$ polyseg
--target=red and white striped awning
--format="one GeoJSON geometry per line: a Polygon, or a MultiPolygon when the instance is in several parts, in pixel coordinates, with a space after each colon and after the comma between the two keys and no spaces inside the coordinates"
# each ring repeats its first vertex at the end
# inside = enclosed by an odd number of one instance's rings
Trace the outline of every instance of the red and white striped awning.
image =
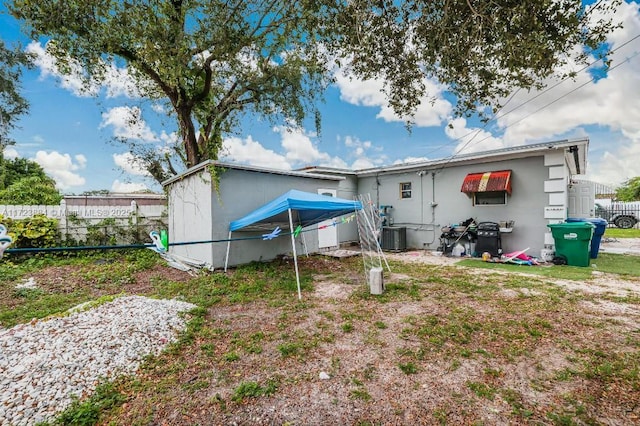
{"type": "Polygon", "coordinates": [[[496,171],[476,173],[472,173],[467,175],[464,180],[460,191],[468,194],[480,192],[486,192],[505,191],[510,194],[512,190],[511,185],[511,170],[504,170],[502,171],[496,171]]]}

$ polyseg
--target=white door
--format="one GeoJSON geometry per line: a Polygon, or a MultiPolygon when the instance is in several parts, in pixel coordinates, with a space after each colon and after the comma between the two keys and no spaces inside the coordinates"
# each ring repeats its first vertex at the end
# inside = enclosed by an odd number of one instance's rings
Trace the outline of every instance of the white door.
{"type": "MultiPolygon", "coordinates": [[[[322,222],[318,224],[318,241],[320,249],[327,248],[338,248],[338,239],[337,230],[338,226],[333,226],[333,219],[322,222]]],[[[327,196],[336,197],[337,195],[337,191],[333,189],[319,189],[318,194],[327,196]]]]}
{"type": "Polygon", "coordinates": [[[579,218],[584,218],[593,217],[595,213],[595,186],[591,183],[573,183],[568,189],[568,217],[579,218]]]}

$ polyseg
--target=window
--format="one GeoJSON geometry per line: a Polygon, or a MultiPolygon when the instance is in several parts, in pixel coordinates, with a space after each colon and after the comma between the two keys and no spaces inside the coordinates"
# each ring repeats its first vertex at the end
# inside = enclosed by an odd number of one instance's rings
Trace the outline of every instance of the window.
{"type": "Polygon", "coordinates": [[[473,205],[477,206],[490,205],[507,205],[507,195],[512,193],[511,184],[511,170],[502,170],[497,171],[470,173],[465,177],[461,188],[461,192],[465,193],[473,199],[473,205]]]}
{"type": "Polygon", "coordinates": [[[507,202],[507,191],[488,191],[486,192],[475,192],[473,195],[474,205],[505,205],[507,202]]]}
{"type": "Polygon", "coordinates": [[[411,189],[412,185],[410,181],[406,183],[400,183],[400,198],[403,199],[409,199],[412,197],[411,193],[411,189]]]}

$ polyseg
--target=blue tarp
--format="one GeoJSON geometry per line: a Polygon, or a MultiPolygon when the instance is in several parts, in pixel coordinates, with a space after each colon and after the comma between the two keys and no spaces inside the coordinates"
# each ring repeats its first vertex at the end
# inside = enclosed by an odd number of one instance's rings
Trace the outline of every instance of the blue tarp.
{"type": "Polygon", "coordinates": [[[289,228],[288,210],[291,209],[294,226],[300,225],[304,228],[322,221],[344,215],[362,209],[361,202],[343,199],[295,190],[291,190],[286,193],[257,209],[245,216],[230,223],[230,231],[264,229],[277,225],[283,228],[289,228]]]}

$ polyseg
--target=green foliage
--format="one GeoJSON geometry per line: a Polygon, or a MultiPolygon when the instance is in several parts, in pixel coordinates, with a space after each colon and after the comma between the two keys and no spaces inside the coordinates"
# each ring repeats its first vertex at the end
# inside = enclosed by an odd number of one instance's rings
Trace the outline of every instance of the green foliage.
{"type": "Polygon", "coordinates": [[[0,38],[0,162],[2,159],[2,153],[4,148],[13,143],[8,137],[9,132],[16,127],[16,122],[19,117],[27,112],[29,106],[27,101],[20,95],[20,80],[22,72],[22,66],[29,66],[29,57],[18,47],[11,49],[0,38]]]}
{"type": "Polygon", "coordinates": [[[63,197],[55,187],[55,181],[47,176],[41,166],[35,162],[24,158],[16,158],[12,160],[7,160],[3,158],[1,148],[0,151],[0,204],[17,205],[58,205],[63,197]]]}
{"type": "Polygon", "coordinates": [[[616,189],[616,199],[620,201],[635,201],[640,200],[640,176],[638,176],[628,180],[622,185],[616,189]]]}
{"type": "Polygon", "coordinates": [[[279,344],[277,348],[280,353],[283,357],[288,357],[298,355],[302,349],[303,345],[297,342],[288,342],[279,344]]]}
{"type": "Polygon", "coordinates": [[[9,234],[12,238],[13,242],[10,248],[26,248],[31,247],[35,248],[54,247],[59,240],[58,224],[58,220],[46,217],[45,215],[38,214],[29,218],[21,219],[14,219],[6,218],[0,215],[0,223],[2,223],[8,228],[9,234]]]}
{"type": "Polygon", "coordinates": [[[495,398],[497,391],[494,387],[485,383],[479,382],[472,382],[470,381],[466,383],[467,387],[475,393],[478,397],[485,398],[491,400],[495,398]]]}
{"type": "Polygon", "coordinates": [[[98,386],[92,396],[87,400],[83,402],[76,400],[63,412],[56,418],[55,424],[69,426],[90,426],[95,425],[99,421],[101,413],[119,406],[126,401],[126,397],[117,390],[114,384],[110,383],[105,383],[98,386]]]}
{"type": "Polygon", "coordinates": [[[415,364],[411,362],[407,362],[409,363],[399,363],[398,366],[400,370],[404,373],[408,375],[411,374],[416,374],[418,370],[415,364]]]}
{"type": "MultiPolygon", "coordinates": [[[[72,72],[74,63],[82,66],[91,80],[102,80],[113,59],[126,64],[141,95],[154,100],[163,99],[176,120],[182,141],[175,148],[173,160],[182,161],[188,168],[208,159],[217,159],[225,133],[237,130],[242,115],[248,112],[256,113],[273,122],[289,120],[301,125],[307,115],[318,115],[314,100],[319,100],[331,77],[328,52],[317,49],[314,42],[323,28],[318,21],[323,2],[299,2],[283,0],[231,1],[223,2],[200,0],[185,2],[161,2],[150,8],[148,1],[106,2],[95,0],[68,0],[63,8],[56,2],[33,2],[29,0],[14,0],[7,5],[14,17],[24,21],[33,39],[48,38],[47,50],[56,57],[63,72],[72,72]]],[[[175,173],[170,156],[148,145],[123,139],[138,159],[142,160],[153,177],[160,181],[175,173]]],[[[143,120],[139,109],[132,110],[131,121],[143,120]]]]}
{"type": "Polygon", "coordinates": [[[350,392],[350,398],[354,399],[358,399],[364,401],[369,401],[373,398],[371,396],[366,389],[362,388],[355,388],[357,389],[352,389],[350,392]]]}
{"type": "Polygon", "coordinates": [[[349,333],[353,331],[353,324],[349,321],[344,323],[341,326],[342,331],[345,333],[349,333]]]}
{"type": "Polygon", "coordinates": [[[231,399],[235,402],[240,402],[246,398],[253,398],[263,396],[270,395],[276,392],[278,385],[276,381],[272,380],[262,387],[259,383],[255,382],[242,382],[234,391],[231,399]]]}
{"type": "Polygon", "coordinates": [[[55,186],[55,182],[47,177],[31,176],[18,179],[4,190],[0,190],[0,204],[21,205],[58,205],[62,199],[62,196],[55,186]]]}
{"type": "Polygon", "coordinates": [[[625,229],[617,228],[607,228],[603,237],[604,238],[640,238],[640,229],[634,228],[625,229]]]}
{"type": "MultiPolygon", "coordinates": [[[[458,97],[457,114],[473,114],[486,104],[495,107],[516,88],[541,87],[543,81],[567,63],[585,63],[594,52],[606,59],[607,48],[599,46],[613,26],[606,18],[587,26],[589,18],[580,0],[543,0],[466,2],[455,0],[418,1],[365,0],[349,1],[320,0],[290,1],[286,0],[158,2],[153,8],[144,0],[117,1],[67,0],[62,8],[59,2],[35,2],[31,0],[14,0],[7,3],[11,14],[24,22],[31,39],[48,38],[47,51],[56,57],[61,71],[70,74],[80,65],[89,81],[103,81],[113,60],[126,64],[142,96],[154,100],[163,99],[175,120],[182,140],[169,155],[147,144],[122,140],[159,182],[176,173],[171,161],[180,160],[189,168],[207,159],[217,159],[225,135],[237,130],[242,116],[252,112],[273,122],[284,120],[299,125],[312,116],[319,131],[320,115],[316,105],[333,79],[336,64],[352,63],[350,68],[359,78],[381,78],[388,83],[385,87],[393,111],[409,120],[429,90],[424,77],[435,77],[458,97]],[[576,59],[572,52],[582,52],[576,59]]],[[[603,17],[620,0],[597,5],[603,17]]],[[[144,120],[139,109],[131,109],[131,122],[144,120]]]]}
{"type": "Polygon", "coordinates": [[[36,162],[23,158],[16,158],[11,160],[3,159],[0,155],[0,189],[4,189],[21,179],[28,177],[41,177],[43,180],[48,178],[41,166],[36,162]]]}
{"type": "Polygon", "coordinates": [[[13,293],[14,298],[22,298],[29,299],[33,300],[44,294],[43,290],[39,288],[35,288],[21,287],[23,288],[18,288],[14,290],[14,295],[13,293]]]}
{"type": "MultiPolygon", "coordinates": [[[[582,267],[566,266],[538,267],[493,263],[484,262],[478,259],[466,259],[456,263],[457,265],[477,268],[492,269],[515,272],[524,272],[531,274],[560,279],[570,279],[582,281],[592,278],[593,271],[613,273],[640,277],[640,262],[637,261],[637,256],[606,253],[599,253],[597,259],[592,259],[590,268],[582,267]]],[[[605,232],[609,233],[610,229],[605,232]]]]}
{"type": "MultiPolygon", "coordinates": [[[[583,64],[591,60],[586,56],[603,43],[606,35],[615,26],[605,18],[620,2],[598,2],[598,15],[604,18],[596,23],[585,10],[582,0],[520,0],[467,1],[451,0],[412,0],[398,1],[360,0],[339,3],[345,4],[345,9],[338,11],[331,29],[336,38],[336,44],[346,53],[353,55],[352,64],[357,74],[371,78],[382,78],[388,84],[385,89],[389,96],[391,106],[398,115],[408,118],[423,100],[422,95],[429,95],[424,79],[425,75],[433,77],[446,86],[458,99],[457,114],[471,115],[487,104],[496,110],[501,99],[507,99],[515,88],[541,88],[545,78],[554,74],[566,64],[575,60],[583,64]],[[585,49],[574,49],[581,45],[585,49]]],[[[594,51],[606,61],[607,49],[594,51]]]]}

